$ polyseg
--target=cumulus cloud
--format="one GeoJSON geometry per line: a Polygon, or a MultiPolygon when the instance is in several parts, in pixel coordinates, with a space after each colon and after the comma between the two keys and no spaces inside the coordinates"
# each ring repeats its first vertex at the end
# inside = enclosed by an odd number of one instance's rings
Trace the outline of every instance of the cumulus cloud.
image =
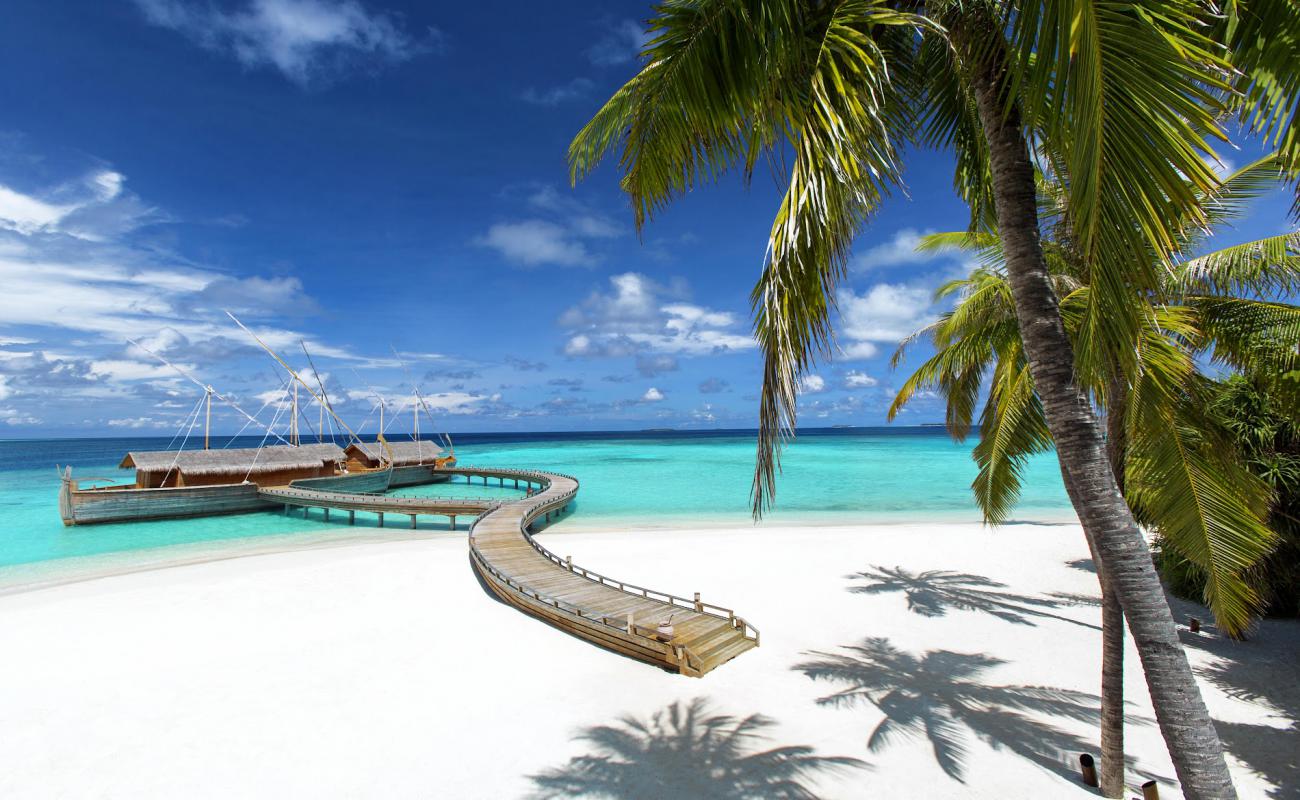
{"type": "Polygon", "coordinates": [[[557,323],[569,332],[563,352],[570,357],[605,357],[653,354],[695,356],[744,350],[756,346],[753,338],[740,330],[740,320],[733,314],[710,309],[685,302],[685,283],[660,284],[639,273],[628,272],[609,277],[609,291],[595,290],[581,303],[565,311],[557,323]]]}
{"type": "Polygon", "coordinates": [[[844,375],[844,387],[848,389],[868,388],[876,386],[879,383],[877,379],[865,373],[858,371],[851,371],[844,375]]]}
{"type": "Polygon", "coordinates": [[[935,316],[931,290],[923,288],[882,282],[873,286],[863,293],[857,293],[850,289],[841,289],[837,295],[841,322],[838,332],[841,343],[841,357],[852,360],[872,357],[877,353],[879,344],[892,346],[930,322],[935,316]]]}
{"type": "Polygon", "coordinates": [[[936,259],[935,254],[930,252],[918,252],[916,249],[922,237],[934,232],[933,230],[918,231],[912,228],[905,228],[896,232],[888,241],[870,248],[861,254],[851,259],[850,268],[857,271],[867,271],[909,264],[923,263],[936,259]]]}
{"type": "Polygon", "coordinates": [[[592,63],[599,66],[613,66],[629,63],[636,59],[651,37],[641,24],[634,20],[622,20],[608,26],[606,33],[586,52],[592,63]]]}
{"type": "Polygon", "coordinates": [[[572,231],[560,225],[542,220],[530,219],[517,222],[505,222],[492,225],[484,235],[475,240],[477,244],[497,251],[509,262],[529,267],[551,264],[566,266],[593,266],[597,261],[583,242],[578,239],[572,231]]]}
{"type": "Polygon", "coordinates": [[[235,58],[244,68],[273,68],[301,87],[332,78],[350,70],[402,62],[440,46],[441,34],[433,28],[420,37],[405,31],[396,15],[369,11],[357,0],[249,0],[231,3],[191,3],[180,0],[135,0],[148,23],[176,31],[205,49],[235,58]]]}
{"type": "Polygon", "coordinates": [[[640,399],[644,402],[658,402],[665,399],[665,394],[655,387],[650,387],[643,395],[640,399]]]}
{"type": "Polygon", "coordinates": [[[523,200],[530,213],[538,216],[493,224],[486,232],[472,240],[474,244],[496,251],[508,262],[525,267],[536,267],[548,264],[572,267],[593,267],[601,261],[591,246],[601,240],[613,238],[625,233],[624,227],[569,194],[559,192],[549,185],[531,190],[523,200]]]}
{"type": "Polygon", "coordinates": [[[800,381],[799,390],[800,394],[814,394],[823,392],[826,388],[826,383],[824,378],[819,375],[814,374],[804,376],[800,381]]]}

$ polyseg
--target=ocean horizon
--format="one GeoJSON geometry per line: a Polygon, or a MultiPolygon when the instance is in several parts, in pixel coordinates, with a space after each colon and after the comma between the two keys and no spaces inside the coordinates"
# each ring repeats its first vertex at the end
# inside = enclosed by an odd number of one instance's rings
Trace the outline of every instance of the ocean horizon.
{"type": "MultiPolygon", "coordinates": [[[[532,468],[574,474],[582,487],[570,513],[547,532],[664,528],[737,527],[753,526],[749,502],[755,443],[753,430],[647,430],[639,431],[507,432],[453,434],[459,464],[532,468]]],[[[72,466],[74,478],[131,482],[134,472],[116,467],[129,450],[165,450],[178,444],[169,437],[106,437],[0,440],[0,505],[5,508],[7,534],[0,539],[0,569],[32,564],[189,545],[247,544],[261,537],[292,537],[332,532],[363,533],[378,526],[374,515],[358,514],[355,529],[336,518],[288,516],[272,511],[218,517],[65,527],[57,511],[58,468],[72,466]]],[[[978,522],[980,515],[969,488],[977,470],[970,454],[972,442],[954,443],[942,427],[883,427],[802,429],[784,452],[775,508],[758,525],[823,525],[914,522],[978,522]]],[[[1074,518],[1052,453],[1029,460],[1017,521],[1055,522],[1074,518]]],[[[514,496],[515,490],[455,483],[397,490],[403,495],[514,496]]],[[[257,447],[263,437],[213,437],[212,447],[257,447]]],[[[441,519],[420,520],[420,531],[448,530],[441,519]]],[[[389,433],[389,440],[409,439],[409,434],[389,433]]],[[[191,438],[186,449],[203,446],[191,438]]]]}

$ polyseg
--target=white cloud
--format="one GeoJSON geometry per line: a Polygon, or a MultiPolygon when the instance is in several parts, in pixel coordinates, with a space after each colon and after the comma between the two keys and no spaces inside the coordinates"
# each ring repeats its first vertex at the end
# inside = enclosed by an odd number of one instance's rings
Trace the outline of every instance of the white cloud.
{"type": "MultiPolygon", "coordinates": [[[[572,193],[558,191],[552,186],[533,187],[524,199],[533,217],[493,224],[485,234],[473,239],[474,244],[496,250],[509,262],[528,267],[550,264],[581,267],[595,266],[601,259],[588,247],[590,243],[623,235],[627,229],[606,215],[576,198],[572,193]]],[[[508,190],[507,197],[515,193],[508,190]]]]}
{"type": "Polygon", "coordinates": [[[135,0],[147,20],[154,25],[175,30],[206,49],[232,56],[247,68],[270,67],[278,70],[291,81],[304,86],[344,71],[348,66],[399,63],[437,46],[442,35],[431,29],[426,37],[417,38],[402,29],[396,16],[380,12],[370,12],[357,0],[248,0],[231,9],[211,3],[189,3],[178,0],[135,0]]]}
{"type": "Polygon", "coordinates": [[[819,375],[813,374],[804,376],[800,381],[799,390],[800,394],[816,394],[824,391],[826,387],[826,381],[819,375]]]}
{"type": "MultiPolygon", "coordinates": [[[[164,423],[151,417],[140,416],[142,417],[124,418],[116,418],[107,420],[107,424],[111,427],[133,429],[156,428],[163,427],[164,423]]],[[[170,420],[165,424],[170,425],[170,420]]]]}
{"type": "Polygon", "coordinates": [[[595,84],[590,79],[579,77],[567,83],[545,89],[528,88],[520,95],[524,101],[536,105],[552,107],[565,103],[581,99],[589,95],[595,84]]]}
{"type": "Polygon", "coordinates": [[[9,377],[4,375],[0,375],[0,400],[6,399],[13,394],[13,390],[8,385],[9,377]]]}
{"type": "Polygon", "coordinates": [[[74,209],[76,205],[54,205],[15,191],[0,184],[0,226],[27,235],[55,226],[74,209]]]}
{"type": "Polygon", "coordinates": [[[866,271],[908,264],[923,263],[934,260],[937,254],[930,252],[919,252],[915,249],[923,236],[933,233],[933,230],[920,231],[910,228],[898,230],[889,241],[872,247],[851,260],[850,269],[857,271],[866,271]]]}
{"type": "Polygon", "coordinates": [[[858,388],[867,388],[876,386],[879,383],[877,379],[865,373],[858,371],[850,371],[844,377],[844,386],[851,389],[858,388]]]}
{"type": "Polygon", "coordinates": [[[96,170],[78,180],[35,194],[24,193],[10,186],[0,185],[0,229],[12,231],[27,237],[40,233],[63,233],[87,240],[98,241],[162,219],[157,210],[143,205],[135,195],[124,191],[125,176],[111,170],[96,170]]]}
{"type": "MultiPolygon", "coordinates": [[[[105,378],[111,381],[127,381],[169,379],[177,377],[176,371],[158,362],[151,363],[122,359],[91,360],[89,376],[93,379],[105,378]]],[[[177,365],[190,372],[197,368],[191,364],[177,365]]]]}
{"type": "Polygon", "coordinates": [[[563,266],[594,266],[595,258],[581,241],[577,239],[571,231],[559,225],[541,220],[532,219],[518,222],[493,224],[475,243],[497,250],[507,261],[526,266],[538,266],[546,264],[555,264],[563,266]]]}
{"type": "Polygon", "coordinates": [[[649,41],[651,37],[641,24],[634,20],[622,20],[610,26],[605,35],[588,50],[587,54],[592,63],[601,66],[612,66],[628,63],[637,58],[640,52],[649,41]]]}
{"type": "Polygon", "coordinates": [[[0,408],[0,420],[6,424],[12,426],[26,426],[39,425],[44,421],[40,418],[12,408],[0,408]]]}
{"type": "Polygon", "coordinates": [[[665,395],[658,389],[654,387],[650,387],[643,395],[641,399],[644,402],[658,402],[665,399],[665,395]]]}
{"type": "Polygon", "coordinates": [[[703,355],[749,349],[755,346],[754,338],[740,331],[740,321],[734,314],[714,310],[680,301],[686,290],[684,284],[661,285],[642,274],[629,272],[609,277],[610,292],[593,291],[582,303],[567,310],[559,318],[559,325],[570,332],[564,349],[565,355],[587,357],[627,356],[648,353],[687,355],[703,355]]]}
{"type": "Polygon", "coordinates": [[[849,359],[859,359],[873,357],[878,351],[877,344],[894,345],[931,321],[935,315],[930,289],[881,282],[860,295],[849,289],[840,290],[837,295],[841,321],[838,333],[843,342],[841,346],[842,357],[849,359]]]}

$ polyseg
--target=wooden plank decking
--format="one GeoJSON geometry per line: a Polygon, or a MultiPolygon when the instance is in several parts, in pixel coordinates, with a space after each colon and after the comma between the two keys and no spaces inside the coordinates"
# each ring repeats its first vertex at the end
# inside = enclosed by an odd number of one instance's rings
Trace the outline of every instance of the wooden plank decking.
{"type": "Polygon", "coordinates": [[[729,609],[701,602],[698,594],[691,599],[622,582],[571,563],[537,543],[529,530],[536,524],[561,515],[578,492],[578,481],[570,476],[548,472],[495,468],[461,467],[435,470],[437,474],[497,481],[500,487],[511,481],[528,489],[528,497],[513,501],[496,501],[479,498],[404,498],[291,488],[262,490],[263,498],[288,505],[411,515],[413,524],[416,515],[478,514],[469,534],[471,563],[483,582],[505,602],[560,629],[614,651],[685,675],[700,676],[760,643],[757,630],[729,609]],[[659,633],[658,624],[672,618],[672,637],[659,633]]]}

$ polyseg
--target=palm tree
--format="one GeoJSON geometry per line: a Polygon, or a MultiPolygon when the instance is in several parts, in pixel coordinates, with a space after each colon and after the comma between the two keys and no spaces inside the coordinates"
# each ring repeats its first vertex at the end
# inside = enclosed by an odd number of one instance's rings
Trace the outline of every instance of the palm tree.
{"type": "Polygon", "coordinates": [[[537,799],[591,797],[613,800],[659,800],[663,798],[697,798],[711,800],[814,800],[817,796],[805,783],[805,779],[820,772],[864,767],[865,763],[855,758],[818,756],[807,746],[787,746],[754,752],[751,746],[765,738],[764,731],[775,723],[759,714],[741,718],[711,712],[702,697],[685,704],[675,703],[644,720],[627,716],[614,725],[589,727],[578,738],[593,746],[594,753],[573,758],[565,766],[532,776],[537,799]]]}
{"type": "MultiPolygon", "coordinates": [[[[1135,333],[1141,320],[1105,310],[1136,291],[1154,289],[1159,274],[1145,266],[1165,259],[1182,224],[1203,218],[1196,189],[1211,194],[1217,180],[1203,159],[1205,135],[1221,136],[1217,119],[1233,89],[1231,68],[1221,53],[1259,49],[1243,39],[1225,52],[1209,38],[1209,6],[1190,0],[1147,2],[940,0],[899,4],[885,0],[668,0],[656,8],[643,68],[608,100],[570,145],[571,176],[582,179],[616,147],[638,228],[679,195],[738,166],[747,178],[765,155],[790,166],[760,279],[752,296],[764,366],[753,499],[756,515],[774,498],[781,441],[795,427],[797,384],[817,358],[830,356],[832,298],[856,236],[900,175],[896,144],[910,139],[956,151],[958,192],[971,204],[973,228],[996,227],[1007,257],[1007,275],[1026,357],[1074,504],[1102,568],[1127,614],[1161,726],[1186,797],[1235,797],[1221,746],[1179,641],[1145,541],[1117,486],[1094,410],[1074,376],[1074,358],[1040,240],[1032,141],[1039,143],[1068,183],[1073,246],[1097,276],[1086,314],[1090,325],[1135,333]]],[[[1291,108],[1287,86],[1242,101],[1241,112],[1266,105],[1291,108]]],[[[1286,63],[1271,49],[1263,64],[1286,63]]],[[[1257,0],[1240,11],[1287,0],[1257,0]]]]}
{"type": "MultiPolygon", "coordinates": [[[[1265,365],[1280,375],[1295,364],[1300,335],[1300,309],[1257,297],[1300,287],[1300,234],[1286,234],[1175,262],[1161,294],[1166,299],[1158,308],[1141,299],[1143,327],[1132,349],[1139,355],[1131,373],[1105,357],[1080,358],[1080,381],[1107,406],[1107,452],[1124,495],[1140,521],[1158,530],[1164,543],[1206,575],[1205,597],[1224,631],[1236,637],[1244,634],[1260,601],[1243,573],[1267,554],[1276,539],[1266,522],[1269,488],[1252,474],[1206,408],[1213,384],[1196,370],[1197,358],[1208,356],[1237,370],[1265,365]]],[[[973,452],[981,470],[972,488],[988,522],[1003,522],[1018,496],[1021,470],[1028,456],[1051,449],[1051,437],[1025,361],[997,237],[953,233],[928,237],[920,246],[931,249],[958,246],[976,251],[983,265],[966,278],[940,287],[937,297],[961,296],[959,306],[916,335],[928,338],[937,350],[903,385],[890,411],[890,419],[922,388],[933,387],[947,397],[947,427],[959,441],[969,433],[980,388],[987,376],[990,390],[981,417],[981,439],[973,452]]],[[[1101,572],[1103,633],[1102,756],[1103,793],[1110,797],[1122,792],[1122,695],[1123,619],[1118,600],[1101,572]]],[[[1102,350],[1099,342],[1079,340],[1101,332],[1085,325],[1089,277],[1070,252],[1068,234],[1043,242],[1070,335],[1079,354],[1102,350]]],[[[1211,206],[1209,222],[1221,224],[1241,214],[1246,202],[1277,182],[1278,162],[1271,155],[1228,176],[1211,206]]],[[[1060,208],[1061,197],[1057,184],[1042,183],[1044,208],[1060,208]]],[[[1205,232],[1180,240],[1184,251],[1201,246],[1205,232]]],[[[915,336],[901,344],[892,362],[896,365],[915,336]]]]}

